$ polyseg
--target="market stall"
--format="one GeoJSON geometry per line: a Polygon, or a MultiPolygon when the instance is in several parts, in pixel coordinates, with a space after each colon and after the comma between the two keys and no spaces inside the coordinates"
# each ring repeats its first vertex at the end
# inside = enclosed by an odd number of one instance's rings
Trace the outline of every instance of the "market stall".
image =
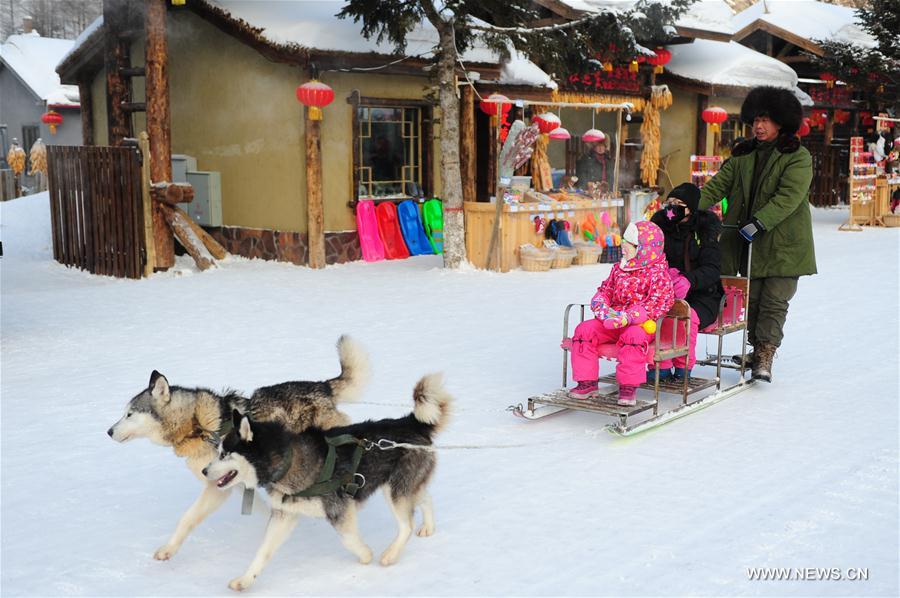
{"type": "MultiPolygon", "coordinates": [[[[499,127],[495,129],[495,143],[500,149],[495,154],[496,191],[490,202],[464,202],[467,256],[474,266],[505,272],[521,266],[523,251],[553,251],[557,245],[570,246],[575,242],[586,245],[573,250],[587,260],[589,255],[610,257],[617,255],[621,232],[628,219],[630,194],[619,191],[619,175],[623,118],[634,110],[633,104],[626,102],[616,104],[511,100],[498,93],[482,100],[485,105],[497,105],[496,114],[502,114],[514,107],[521,111],[531,107],[534,114],[527,126],[523,117],[513,122],[501,144],[499,127]],[[601,183],[576,186],[576,177],[566,176],[555,181],[546,157],[548,144],[555,140],[565,140],[571,137],[556,114],[561,108],[616,112],[616,132],[612,138],[613,158],[611,178],[601,183]],[[531,177],[513,176],[526,162],[530,162],[531,177]]],[[[592,127],[581,138],[586,141],[604,142],[608,135],[592,127]]]]}

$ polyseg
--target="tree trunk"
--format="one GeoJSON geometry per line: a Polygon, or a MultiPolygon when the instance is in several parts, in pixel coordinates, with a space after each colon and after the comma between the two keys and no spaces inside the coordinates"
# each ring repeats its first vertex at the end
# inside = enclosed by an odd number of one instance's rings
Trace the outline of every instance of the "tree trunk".
{"type": "Polygon", "coordinates": [[[471,86],[467,85],[462,88],[462,98],[460,120],[461,135],[460,140],[461,168],[460,173],[463,190],[463,202],[471,202],[476,200],[476,177],[477,161],[476,154],[474,101],[475,93],[471,86]]]}
{"type": "Polygon", "coordinates": [[[195,232],[189,219],[182,210],[176,210],[169,206],[160,206],[161,212],[179,241],[201,270],[205,270],[215,266],[214,259],[201,239],[195,232]]]}
{"type": "Polygon", "coordinates": [[[306,140],[306,178],[308,222],[308,265],[312,268],[320,269],[326,266],[326,255],[324,237],[324,226],[320,129],[321,121],[309,119],[309,108],[306,108],[305,134],[306,140]]]}
{"type": "Polygon", "coordinates": [[[438,30],[440,38],[440,48],[437,72],[439,79],[439,103],[441,110],[441,136],[440,140],[444,238],[444,266],[448,268],[457,268],[466,260],[462,186],[460,175],[459,138],[459,101],[457,96],[455,71],[457,54],[454,42],[453,22],[440,21],[434,24],[438,30]]]}

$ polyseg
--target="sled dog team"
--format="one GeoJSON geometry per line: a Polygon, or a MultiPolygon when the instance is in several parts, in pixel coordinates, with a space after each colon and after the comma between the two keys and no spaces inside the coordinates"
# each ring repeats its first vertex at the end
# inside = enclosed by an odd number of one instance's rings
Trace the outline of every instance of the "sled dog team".
{"type": "Polygon", "coordinates": [[[396,563],[413,530],[415,506],[420,506],[423,522],[416,535],[429,537],[434,531],[434,517],[427,487],[435,467],[435,453],[429,449],[433,438],[447,422],[453,398],[444,390],[441,374],[425,375],[413,389],[413,411],[405,417],[353,424],[337,407],[358,398],[369,377],[369,363],[365,352],[346,335],[337,342],[342,374],[325,382],[295,381],[259,388],[248,399],[233,392],[219,394],[207,389],[172,386],[162,374],[153,371],[148,386],[128,402],[124,415],[107,432],[118,443],[141,437],[174,450],[203,484],[202,492],[179,521],[169,540],[154,553],[154,559],[167,560],[175,555],[189,533],[224,502],[236,486],[264,488],[269,497],[272,510],[262,543],[246,572],[229,583],[231,590],[248,589],[282,543],[286,540],[302,515],[327,518],[344,544],[364,565],[372,560],[372,552],[360,536],[357,527],[357,506],[381,487],[398,525],[397,537],[380,556],[382,566],[396,563]]]}

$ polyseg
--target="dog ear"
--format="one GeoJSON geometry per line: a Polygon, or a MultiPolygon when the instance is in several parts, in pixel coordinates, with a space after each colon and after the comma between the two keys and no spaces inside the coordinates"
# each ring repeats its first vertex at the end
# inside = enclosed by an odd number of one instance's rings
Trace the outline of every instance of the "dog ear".
{"type": "Polygon", "coordinates": [[[243,417],[242,413],[236,409],[233,409],[232,416],[232,425],[235,430],[240,430],[241,421],[243,417]]]}
{"type": "Polygon", "coordinates": [[[155,369],[150,376],[149,389],[153,398],[163,403],[168,402],[170,397],[170,391],[168,382],[166,378],[155,369]]]}
{"type": "Polygon", "coordinates": [[[240,438],[246,442],[252,442],[253,438],[253,432],[251,428],[250,420],[245,415],[241,421],[239,427],[239,432],[240,438]]]}

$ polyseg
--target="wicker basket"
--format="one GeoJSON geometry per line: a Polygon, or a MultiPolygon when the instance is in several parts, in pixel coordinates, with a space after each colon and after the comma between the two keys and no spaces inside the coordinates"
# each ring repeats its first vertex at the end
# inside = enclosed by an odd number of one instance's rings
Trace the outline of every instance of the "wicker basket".
{"type": "Polygon", "coordinates": [[[576,250],[565,247],[557,247],[553,253],[553,259],[551,267],[558,269],[570,267],[577,254],[576,250]]]}
{"type": "Polygon", "coordinates": [[[520,261],[522,269],[531,272],[549,271],[554,261],[554,253],[549,251],[536,250],[534,251],[527,251],[520,252],[520,261]]]}
{"type": "Polygon", "coordinates": [[[900,214],[885,214],[882,216],[885,226],[892,227],[900,227],[900,214]]]}
{"type": "Polygon", "coordinates": [[[602,247],[598,245],[586,244],[576,244],[575,248],[577,252],[574,262],[575,265],[588,265],[598,263],[602,251],[602,247]]]}

